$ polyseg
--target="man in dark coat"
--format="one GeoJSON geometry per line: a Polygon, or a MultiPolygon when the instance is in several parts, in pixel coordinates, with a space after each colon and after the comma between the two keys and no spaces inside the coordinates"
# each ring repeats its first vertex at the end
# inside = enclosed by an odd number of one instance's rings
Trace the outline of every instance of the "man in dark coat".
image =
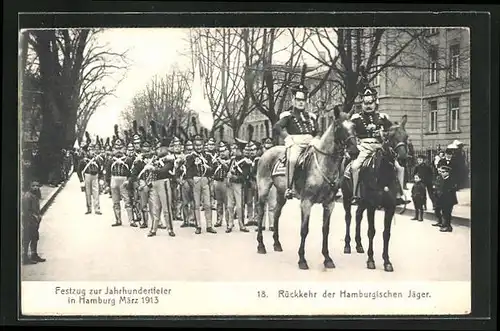
{"type": "MultiPolygon", "coordinates": [[[[433,180],[433,170],[429,164],[425,163],[425,157],[422,155],[417,155],[417,164],[414,170],[413,176],[418,175],[421,181],[427,190],[429,196],[433,204],[434,209],[434,205],[433,180]]],[[[424,205],[424,209],[428,209],[425,203],[424,205]]]]}
{"type": "Polygon", "coordinates": [[[41,197],[40,186],[37,181],[30,180],[26,180],[25,184],[25,192],[22,198],[22,252],[22,264],[33,264],[46,261],[46,259],[42,258],[38,255],[37,249],[39,238],[39,228],[42,217],[40,207],[40,201],[41,197]]]}
{"type": "Polygon", "coordinates": [[[450,174],[451,170],[451,167],[445,165],[440,168],[441,176],[437,178],[434,189],[435,189],[435,202],[436,206],[435,213],[439,221],[432,226],[439,226],[441,232],[452,232],[451,219],[453,206],[458,203],[456,192],[456,185],[453,181],[450,174]]]}

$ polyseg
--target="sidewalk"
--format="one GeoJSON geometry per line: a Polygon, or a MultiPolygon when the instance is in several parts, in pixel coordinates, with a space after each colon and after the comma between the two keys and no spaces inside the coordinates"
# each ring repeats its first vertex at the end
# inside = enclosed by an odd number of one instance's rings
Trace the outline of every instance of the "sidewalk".
{"type": "Polygon", "coordinates": [[[68,180],[62,183],[58,186],[57,187],[53,187],[46,185],[41,186],[40,191],[41,189],[41,194],[40,207],[42,215],[43,215],[55,198],[60,191],[64,188],[66,184],[71,178],[73,174],[73,172],[69,174],[68,180]]]}
{"type": "MultiPolygon", "coordinates": [[[[466,188],[461,190],[457,192],[457,196],[458,204],[454,206],[452,214],[452,220],[465,225],[470,225],[471,215],[471,197],[470,188],[466,188]]],[[[430,198],[427,194],[427,209],[424,213],[426,219],[430,219],[435,220],[436,218],[432,209],[432,203],[430,198]]],[[[407,186],[408,190],[405,189],[407,198],[411,201],[411,190],[414,183],[408,183],[407,186]]],[[[406,207],[406,213],[410,213],[413,214],[415,209],[412,201],[406,207]]],[[[400,210],[403,208],[399,207],[397,208],[400,210]]]]}

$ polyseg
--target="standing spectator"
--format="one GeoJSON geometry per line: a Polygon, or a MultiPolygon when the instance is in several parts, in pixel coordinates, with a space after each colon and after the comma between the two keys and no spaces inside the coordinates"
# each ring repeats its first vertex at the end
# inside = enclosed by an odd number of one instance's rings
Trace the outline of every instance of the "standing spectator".
{"type": "Polygon", "coordinates": [[[413,145],[411,140],[408,137],[407,144],[408,152],[408,156],[405,168],[405,170],[404,189],[407,189],[407,184],[412,176],[411,169],[413,169],[415,165],[415,153],[413,145]]]}
{"type": "Polygon", "coordinates": [[[464,188],[468,186],[467,184],[468,178],[468,170],[465,153],[463,149],[464,145],[461,141],[455,140],[452,144],[457,147],[455,148],[453,157],[454,161],[453,163],[455,168],[457,187],[459,190],[464,188]]]}
{"type": "Polygon", "coordinates": [[[441,160],[445,158],[445,153],[443,151],[439,151],[437,155],[434,158],[434,166],[435,174],[438,174],[438,165],[441,160]]]}
{"type": "Polygon", "coordinates": [[[438,222],[432,225],[434,226],[439,226],[441,232],[452,232],[451,219],[453,206],[458,203],[456,193],[456,186],[451,177],[451,167],[444,165],[440,169],[440,176],[437,178],[435,186],[436,198],[436,207],[435,212],[438,222]]]}
{"type": "Polygon", "coordinates": [[[414,184],[411,191],[412,198],[415,210],[415,216],[411,219],[414,220],[423,221],[423,217],[424,207],[427,199],[426,192],[426,187],[418,174],[414,174],[414,184]]]}
{"type": "MultiPolygon", "coordinates": [[[[429,196],[433,204],[433,208],[434,210],[434,205],[433,180],[433,171],[430,165],[425,162],[425,157],[422,155],[417,155],[417,164],[414,170],[414,176],[418,175],[422,183],[427,190],[429,196]]],[[[424,203],[424,209],[427,209],[426,203],[424,203]]]]}
{"type": "Polygon", "coordinates": [[[38,255],[37,247],[39,239],[39,228],[41,220],[40,201],[41,197],[40,184],[36,181],[26,180],[24,184],[25,192],[23,195],[22,204],[22,249],[22,264],[34,264],[40,262],[45,262],[46,260],[38,255]]]}
{"type": "Polygon", "coordinates": [[[440,174],[441,176],[441,170],[443,166],[446,166],[450,168],[449,172],[449,176],[453,183],[456,184],[455,177],[455,170],[453,157],[454,151],[453,145],[449,145],[447,149],[445,150],[445,154],[444,158],[439,161],[437,167],[439,176],[440,174]]]}

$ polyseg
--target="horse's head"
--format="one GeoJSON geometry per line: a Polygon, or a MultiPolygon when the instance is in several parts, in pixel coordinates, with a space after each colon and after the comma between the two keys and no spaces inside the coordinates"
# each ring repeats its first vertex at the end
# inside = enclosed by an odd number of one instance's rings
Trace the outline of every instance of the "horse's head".
{"type": "Polygon", "coordinates": [[[340,146],[350,155],[355,155],[358,153],[356,136],[355,131],[354,123],[350,119],[351,115],[340,110],[339,106],[334,106],[334,119],[335,117],[334,126],[334,143],[340,146]]]}
{"type": "Polygon", "coordinates": [[[390,129],[386,137],[386,145],[394,151],[398,160],[402,163],[406,161],[408,157],[408,147],[407,143],[408,139],[408,135],[405,129],[405,125],[407,121],[407,117],[408,116],[404,115],[400,124],[393,125],[390,129]]]}

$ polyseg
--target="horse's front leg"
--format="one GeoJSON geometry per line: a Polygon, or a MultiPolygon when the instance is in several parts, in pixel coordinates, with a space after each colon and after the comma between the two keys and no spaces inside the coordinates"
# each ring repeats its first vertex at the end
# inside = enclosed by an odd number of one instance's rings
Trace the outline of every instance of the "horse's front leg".
{"type": "Polygon", "coordinates": [[[322,253],[324,257],[324,264],[325,268],[335,268],[335,264],[329,255],[328,239],[330,228],[330,222],[331,214],[333,210],[334,206],[334,201],[327,203],[323,203],[323,223],[322,230],[323,240],[322,249],[322,253]]]}
{"type": "Polygon", "coordinates": [[[305,258],[305,241],[309,231],[309,222],[310,214],[312,206],[312,202],[307,198],[303,198],[301,202],[301,232],[300,230],[301,237],[301,241],[298,253],[299,257],[299,268],[305,270],[309,268],[307,262],[305,258]]]}
{"type": "Polygon", "coordinates": [[[345,240],[344,253],[346,254],[350,254],[351,252],[350,242],[351,242],[350,232],[350,228],[352,216],[351,211],[351,200],[353,200],[349,197],[345,197],[344,195],[343,200],[343,205],[345,213],[345,223],[346,227],[345,240]]]}
{"type": "Polygon", "coordinates": [[[366,206],[362,205],[359,205],[356,211],[356,218],[355,223],[356,221],[355,229],[356,233],[355,234],[356,249],[357,253],[364,253],[364,249],[362,245],[361,238],[361,223],[363,215],[363,213],[366,209],[366,206]]]}
{"type": "Polygon", "coordinates": [[[373,241],[375,234],[375,218],[374,220],[375,212],[375,207],[370,206],[367,208],[368,230],[368,234],[369,242],[368,253],[367,268],[370,269],[375,269],[375,265],[373,257],[373,241]]]}
{"type": "Polygon", "coordinates": [[[279,240],[279,221],[282,211],[283,208],[286,202],[286,200],[284,196],[284,194],[278,194],[277,197],[276,207],[274,212],[273,215],[273,232],[274,246],[273,244],[274,251],[280,252],[283,251],[281,244],[279,240]]]}
{"type": "Polygon", "coordinates": [[[382,256],[384,261],[384,270],[388,272],[394,271],[392,264],[389,259],[389,254],[388,252],[389,248],[389,244],[391,233],[391,229],[392,219],[395,213],[395,207],[392,206],[385,209],[384,221],[383,242],[383,252],[382,256]]]}

